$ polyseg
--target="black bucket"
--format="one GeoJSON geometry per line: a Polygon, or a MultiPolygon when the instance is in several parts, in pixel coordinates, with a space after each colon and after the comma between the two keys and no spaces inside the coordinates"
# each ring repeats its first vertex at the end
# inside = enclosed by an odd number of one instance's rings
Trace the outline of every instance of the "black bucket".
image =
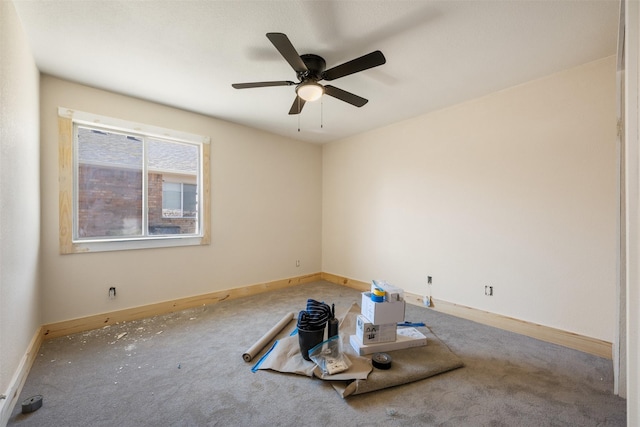
{"type": "Polygon", "coordinates": [[[300,350],[302,357],[306,360],[310,361],[308,353],[310,349],[321,343],[324,339],[324,328],[319,330],[308,330],[298,329],[298,334],[300,350]]]}

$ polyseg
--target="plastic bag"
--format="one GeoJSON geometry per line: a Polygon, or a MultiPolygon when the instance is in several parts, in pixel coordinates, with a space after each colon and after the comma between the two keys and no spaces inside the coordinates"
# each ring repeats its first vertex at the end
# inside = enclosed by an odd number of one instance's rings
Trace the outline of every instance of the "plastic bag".
{"type": "Polygon", "coordinates": [[[351,366],[351,362],[348,357],[343,351],[343,345],[340,335],[336,335],[310,349],[308,353],[311,360],[321,369],[324,374],[333,375],[347,370],[351,366]]]}

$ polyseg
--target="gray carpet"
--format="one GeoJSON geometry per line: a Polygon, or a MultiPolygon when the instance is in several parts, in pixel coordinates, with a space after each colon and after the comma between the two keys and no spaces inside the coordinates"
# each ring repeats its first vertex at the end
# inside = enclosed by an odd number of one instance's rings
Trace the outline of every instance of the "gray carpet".
{"type": "Polygon", "coordinates": [[[353,426],[624,426],[626,422],[626,401],[612,394],[613,376],[611,361],[425,309],[407,305],[407,321],[425,322],[432,333],[462,359],[465,367],[412,383],[343,399],[324,381],[296,375],[266,371],[250,372],[253,364],[242,361],[242,353],[288,312],[304,309],[308,297],[336,304],[336,312],[360,301],[360,292],[324,281],[234,300],[45,341],[41,349],[9,422],[10,426],[316,426],[324,425],[353,426]],[[28,415],[21,414],[20,401],[37,394],[44,395],[44,407],[28,415]]]}

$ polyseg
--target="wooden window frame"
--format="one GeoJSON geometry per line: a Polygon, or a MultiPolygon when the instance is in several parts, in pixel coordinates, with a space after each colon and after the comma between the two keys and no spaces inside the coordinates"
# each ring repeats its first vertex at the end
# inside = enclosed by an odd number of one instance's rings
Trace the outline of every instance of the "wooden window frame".
{"type": "Polygon", "coordinates": [[[69,254],[140,249],[202,245],[210,245],[210,138],[178,131],[111,118],[60,107],[58,111],[59,173],[59,246],[61,254],[69,254]],[[132,131],[147,135],[200,144],[202,148],[201,193],[202,202],[199,235],[190,235],[149,236],[142,238],[125,238],[100,241],[74,241],[74,204],[74,139],[73,134],[74,124],[95,125],[121,131],[132,131]]]}

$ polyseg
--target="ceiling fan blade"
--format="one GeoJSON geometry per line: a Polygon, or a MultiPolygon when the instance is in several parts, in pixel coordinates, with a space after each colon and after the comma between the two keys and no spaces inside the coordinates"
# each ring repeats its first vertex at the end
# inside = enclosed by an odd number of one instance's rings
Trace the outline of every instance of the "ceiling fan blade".
{"type": "Polygon", "coordinates": [[[367,99],[361,97],[333,86],[329,85],[324,85],[325,94],[341,100],[357,107],[361,107],[365,105],[368,101],[367,99]]]}
{"type": "Polygon", "coordinates": [[[368,54],[352,60],[325,71],[322,76],[324,80],[330,81],[355,73],[381,65],[385,64],[386,60],[381,51],[375,51],[368,54]]]}
{"type": "Polygon", "coordinates": [[[297,73],[302,73],[308,70],[305,64],[302,60],[290,41],[286,35],[282,33],[267,33],[266,36],[272,43],[284,58],[297,73]]]}
{"type": "Polygon", "coordinates": [[[256,88],[260,87],[281,86],[286,86],[295,85],[296,83],[289,81],[269,81],[265,82],[260,82],[240,83],[236,83],[232,84],[232,87],[237,89],[256,88]]]}
{"type": "Polygon", "coordinates": [[[291,115],[300,114],[305,103],[305,100],[297,96],[296,95],[296,99],[294,101],[288,114],[291,115]]]}

